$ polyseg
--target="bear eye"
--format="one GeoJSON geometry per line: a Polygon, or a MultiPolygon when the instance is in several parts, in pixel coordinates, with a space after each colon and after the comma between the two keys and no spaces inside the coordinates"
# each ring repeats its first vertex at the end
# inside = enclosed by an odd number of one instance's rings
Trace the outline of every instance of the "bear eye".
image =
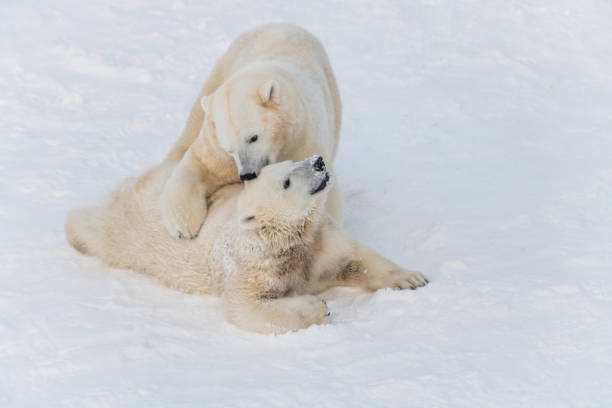
{"type": "Polygon", "coordinates": [[[248,143],[253,143],[257,141],[258,139],[258,135],[256,134],[252,136],[248,139],[248,143]]]}
{"type": "Polygon", "coordinates": [[[283,186],[285,190],[289,188],[291,183],[289,178],[287,178],[284,182],[283,186]]]}

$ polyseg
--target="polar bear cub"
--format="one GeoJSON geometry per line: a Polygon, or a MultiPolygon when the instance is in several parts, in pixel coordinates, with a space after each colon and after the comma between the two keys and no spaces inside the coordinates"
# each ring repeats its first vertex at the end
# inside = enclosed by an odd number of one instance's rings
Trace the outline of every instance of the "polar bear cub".
{"type": "Polygon", "coordinates": [[[328,312],[325,303],[316,295],[332,286],[351,286],[372,290],[388,287],[402,289],[422,286],[429,282],[422,274],[405,270],[349,237],[328,214],[325,205],[333,180],[320,155],[297,163],[286,161],[265,167],[258,178],[243,185],[236,184],[222,188],[210,198],[208,215],[198,238],[190,241],[179,241],[168,235],[160,221],[159,197],[173,170],[172,164],[164,163],[135,179],[129,180],[101,206],[75,210],[69,214],[66,226],[67,239],[80,252],[96,256],[112,267],[130,268],[154,276],[170,287],[187,292],[221,296],[225,316],[232,323],[246,330],[264,333],[283,333],[325,322],[328,312]]]}
{"type": "MultiPolygon", "coordinates": [[[[321,43],[307,31],[294,25],[277,23],[265,25],[247,32],[235,40],[224,55],[217,62],[193,106],[182,135],[167,156],[167,160],[178,162],[161,195],[163,224],[171,235],[181,238],[195,238],[207,214],[206,199],[223,185],[255,178],[263,167],[270,163],[287,160],[299,161],[316,154],[322,155],[329,167],[335,157],[339,139],[342,109],[337,84],[327,55],[321,43]]],[[[330,214],[340,220],[342,204],[338,186],[331,190],[327,203],[330,214]]]]}

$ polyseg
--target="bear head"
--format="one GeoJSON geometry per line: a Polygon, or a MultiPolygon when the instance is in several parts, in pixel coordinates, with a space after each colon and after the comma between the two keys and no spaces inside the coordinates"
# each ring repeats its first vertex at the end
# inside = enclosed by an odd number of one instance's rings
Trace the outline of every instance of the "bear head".
{"type": "Polygon", "coordinates": [[[326,168],[321,156],[314,156],[301,162],[284,161],[263,168],[260,175],[257,179],[247,182],[238,200],[237,214],[241,227],[247,230],[254,231],[262,237],[266,243],[278,247],[285,247],[308,240],[308,231],[319,223],[328,192],[333,183],[333,178],[326,168]]]}
{"type": "Polygon", "coordinates": [[[275,163],[279,154],[287,142],[288,122],[284,113],[288,108],[281,105],[288,102],[289,97],[282,98],[279,82],[262,74],[239,75],[227,81],[212,94],[201,99],[201,104],[206,114],[203,127],[206,132],[217,140],[222,149],[232,156],[237,166],[240,179],[244,181],[256,178],[263,167],[271,163],[275,163]]]}

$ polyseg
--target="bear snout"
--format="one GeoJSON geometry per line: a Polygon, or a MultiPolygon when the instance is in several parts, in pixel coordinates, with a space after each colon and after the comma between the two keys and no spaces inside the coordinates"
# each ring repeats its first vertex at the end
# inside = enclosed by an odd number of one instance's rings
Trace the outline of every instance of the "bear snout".
{"type": "Polygon", "coordinates": [[[251,172],[251,173],[240,174],[240,177],[241,181],[245,181],[254,179],[258,176],[257,175],[255,172],[251,172]]]}
{"type": "Polygon", "coordinates": [[[321,156],[317,156],[316,160],[314,161],[313,166],[316,171],[325,171],[325,164],[321,156]]]}

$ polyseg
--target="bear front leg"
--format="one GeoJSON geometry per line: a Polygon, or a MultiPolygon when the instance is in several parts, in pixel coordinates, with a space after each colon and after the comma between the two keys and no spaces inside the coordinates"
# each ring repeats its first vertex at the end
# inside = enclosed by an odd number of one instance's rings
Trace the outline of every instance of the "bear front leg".
{"type": "Polygon", "coordinates": [[[190,147],[176,167],[166,184],[161,196],[161,207],[162,223],[170,234],[177,238],[187,238],[192,239],[197,237],[207,213],[206,186],[202,179],[202,170],[190,147]]]}
{"type": "Polygon", "coordinates": [[[329,313],[325,301],[315,296],[311,295],[271,298],[264,293],[257,295],[247,294],[243,291],[235,291],[229,290],[223,294],[223,306],[226,319],[231,323],[244,330],[266,334],[281,334],[306,328],[314,324],[321,324],[325,322],[329,313]]]}
{"type": "Polygon", "coordinates": [[[415,289],[426,285],[429,281],[424,275],[418,272],[407,270],[390,261],[369,248],[360,242],[355,242],[355,254],[352,260],[344,265],[342,267],[338,274],[338,278],[348,283],[352,283],[352,286],[358,286],[368,290],[377,290],[382,288],[405,289],[415,289]]]}
{"type": "Polygon", "coordinates": [[[407,270],[390,261],[353,238],[335,222],[330,221],[322,225],[316,251],[312,256],[313,261],[311,276],[305,287],[307,293],[320,293],[332,286],[351,286],[373,291],[383,288],[408,289],[415,289],[428,283],[427,279],[421,273],[407,270]]]}
{"type": "Polygon", "coordinates": [[[373,291],[383,288],[412,289],[426,285],[429,281],[421,273],[407,270],[388,260],[358,241],[351,238],[349,234],[334,222],[329,222],[322,228],[317,252],[313,256],[315,262],[313,266],[313,277],[307,284],[307,293],[319,293],[332,286],[351,286],[373,291]]]}

